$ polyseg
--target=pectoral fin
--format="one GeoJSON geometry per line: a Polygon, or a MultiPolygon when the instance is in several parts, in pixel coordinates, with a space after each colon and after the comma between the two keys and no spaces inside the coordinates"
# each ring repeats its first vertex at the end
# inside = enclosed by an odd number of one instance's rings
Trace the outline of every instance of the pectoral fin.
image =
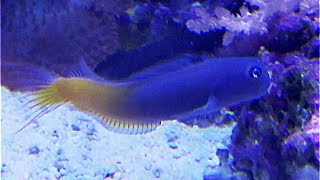
{"type": "Polygon", "coordinates": [[[206,104],[203,106],[192,111],[181,114],[174,118],[181,120],[182,119],[188,119],[194,117],[206,115],[211,114],[217,111],[216,99],[212,96],[210,96],[206,104]]]}

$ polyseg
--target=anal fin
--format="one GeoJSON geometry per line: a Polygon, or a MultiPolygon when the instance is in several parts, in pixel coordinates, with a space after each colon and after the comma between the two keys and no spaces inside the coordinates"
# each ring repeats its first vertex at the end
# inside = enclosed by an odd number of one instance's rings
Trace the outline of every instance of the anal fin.
{"type": "Polygon", "coordinates": [[[104,116],[102,115],[98,115],[103,121],[103,125],[109,130],[117,133],[124,134],[136,135],[139,134],[145,134],[154,131],[161,123],[161,121],[146,122],[142,123],[138,123],[133,121],[123,120],[118,119],[104,116]]]}

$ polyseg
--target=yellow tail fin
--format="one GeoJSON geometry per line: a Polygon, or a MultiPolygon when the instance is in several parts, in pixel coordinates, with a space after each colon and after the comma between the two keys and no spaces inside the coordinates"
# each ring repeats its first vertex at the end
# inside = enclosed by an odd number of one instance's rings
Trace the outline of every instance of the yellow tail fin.
{"type": "Polygon", "coordinates": [[[28,102],[32,104],[32,109],[35,109],[33,115],[35,115],[30,122],[21,128],[18,132],[25,128],[28,125],[45,114],[50,112],[62,105],[69,102],[79,109],[93,114],[98,116],[105,121],[103,124],[106,128],[115,132],[129,134],[143,134],[154,130],[158,126],[160,125],[160,121],[155,121],[141,120],[139,121],[128,118],[114,117],[112,112],[119,110],[122,102],[130,90],[127,86],[113,86],[100,82],[84,78],[59,78],[49,86],[43,86],[38,90],[32,93],[34,99],[28,102]]]}
{"type": "Polygon", "coordinates": [[[17,131],[17,133],[21,131],[30,124],[44,115],[56,109],[69,101],[67,97],[63,94],[63,88],[61,82],[62,81],[64,81],[64,78],[60,78],[55,82],[50,85],[44,86],[34,86],[37,90],[33,92],[29,92],[27,96],[32,96],[32,99],[27,102],[24,106],[29,105],[31,105],[30,109],[34,110],[33,111],[29,117],[31,120],[25,125],[17,131]]]}

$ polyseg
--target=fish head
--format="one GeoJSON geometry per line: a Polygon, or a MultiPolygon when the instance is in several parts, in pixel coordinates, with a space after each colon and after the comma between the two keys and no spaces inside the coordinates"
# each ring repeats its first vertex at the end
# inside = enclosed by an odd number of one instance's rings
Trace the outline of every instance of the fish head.
{"type": "Polygon", "coordinates": [[[266,95],[268,87],[269,87],[271,81],[270,78],[269,74],[266,68],[262,62],[255,58],[242,62],[244,63],[236,69],[239,69],[234,71],[236,72],[238,78],[234,78],[233,85],[229,88],[233,88],[235,92],[243,102],[244,101],[253,99],[266,95]]]}
{"type": "Polygon", "coordinates": [[[221,78],[219,83],[215,85],[214,89],[214,95],[219,101],[222,106],[230,105],[239,102],[247,101],[251,100],[256,99],[267,94],[267,90],[271,82],[269,74],[266,68],[263,63],[256,58],[236,58],[226,60],[221,68],[222,70],[220,71],[222,75],[219,77],[221,78]]]}

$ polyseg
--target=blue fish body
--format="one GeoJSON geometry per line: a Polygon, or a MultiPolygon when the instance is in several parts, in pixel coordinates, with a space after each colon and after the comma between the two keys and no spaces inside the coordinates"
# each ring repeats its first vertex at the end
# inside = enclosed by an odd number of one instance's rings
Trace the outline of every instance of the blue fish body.
{"type": "Polygon", "coordinates": [[[150,78],[140,80],[140,84],[133,88],[132,92],[128,96],[119,109],[123,109],[126,113],[119,111],[119,113],[128,115],[128,117],[140,119],[155,119],[159,120],[168,119],[173,119],[187,115],[200,109],[204,109],[210,112],[218,111],[222,107],[258,98],[266,94],[270,81],[269,75],[263,64],[256,58],[208,58],[201,62],[168,72],[156,75],[150,78]]]}
{"type": "Polygon", "coordinates": [[[270,83],[270,77],[264,65],[256,58],[223,58],[197,57],[190,56],[186,57],[181,57],[171,62],[159,65],[132,76],[125,81],[110,82],[103,79],[92,72],[86,65],[83,60],[74,67],[70,67],[71,73],[65,77],[60,77],[43,69],[32,66],[26,67],[22,65],[6,65],[2,67],[2,72],[6,80],[1,82],[12,90],[31,89],[36,89],[33,93],[36,97],[31,103],[36,103],[33,107],[37,107],[44,112],[48,112],[65,103],[69,102],[79,109],[97,115],[103,119],[102,123],[109,129],[120,133],[137,134],[147,133],[155,129],[164,120],[182,119],[198,115],[213,113],[223,107],[258,98],[266,94],[268,88],[270,83]],[[25,73],[25,77],[20,75],[25,73]]]}

